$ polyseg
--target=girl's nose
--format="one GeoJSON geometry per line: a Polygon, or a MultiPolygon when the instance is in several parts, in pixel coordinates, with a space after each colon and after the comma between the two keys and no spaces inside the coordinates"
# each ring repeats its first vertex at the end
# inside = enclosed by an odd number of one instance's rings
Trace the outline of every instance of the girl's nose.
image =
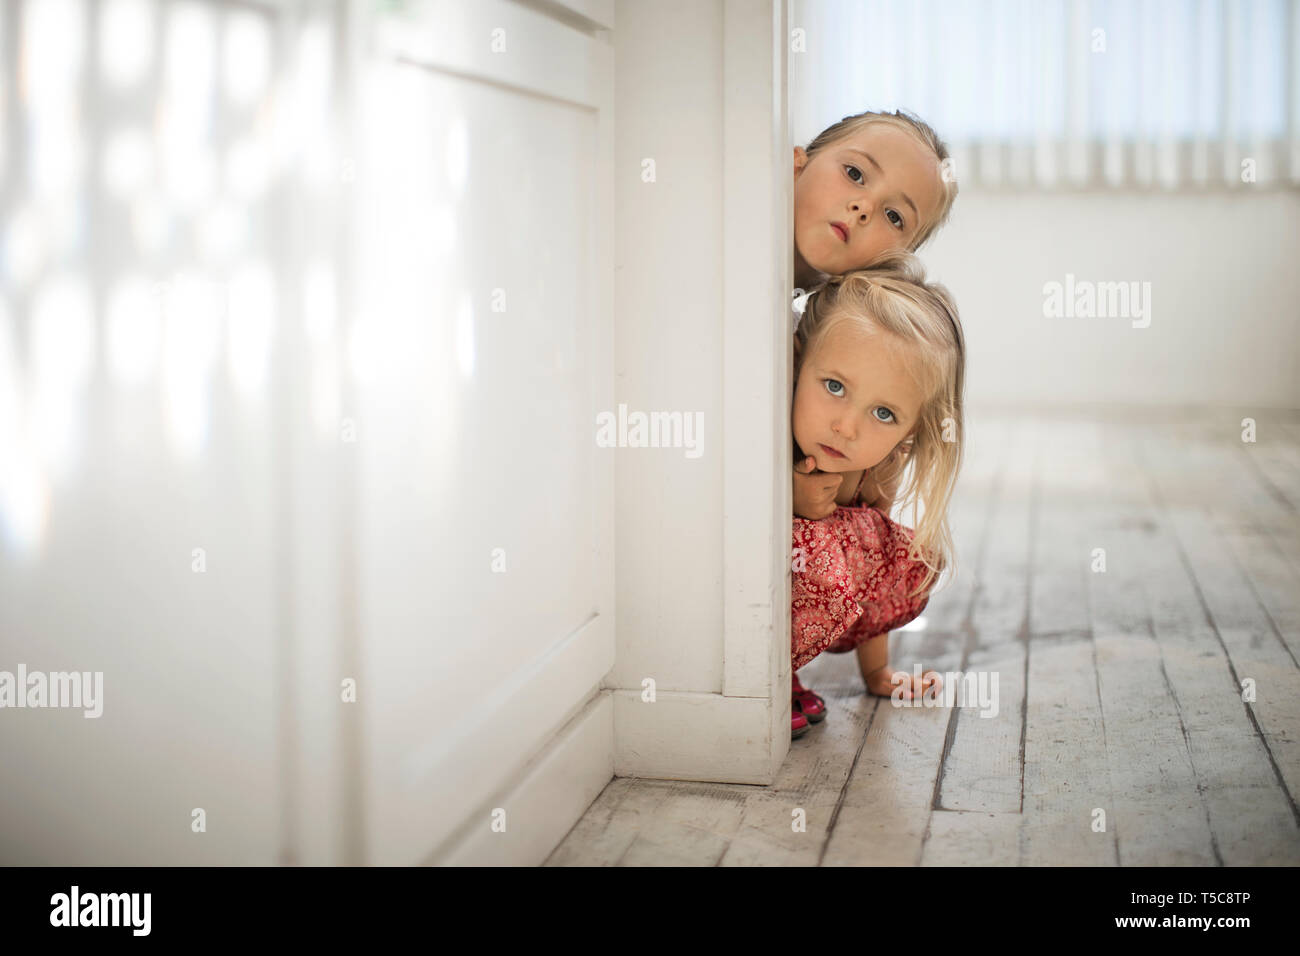
{"type": "Polygon", "coordinates": [[[850,207],[851,211],[860,223],[866,223],[870,217],[870,206],[865,202],[860,200],[856,200],[852,202],[850,207]]]}

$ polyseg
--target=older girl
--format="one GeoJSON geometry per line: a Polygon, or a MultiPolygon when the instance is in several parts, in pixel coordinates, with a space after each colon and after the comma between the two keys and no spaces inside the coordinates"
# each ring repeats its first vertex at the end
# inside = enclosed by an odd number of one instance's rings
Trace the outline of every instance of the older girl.
{"type": "MultiPolygon", "coordinates": [[[[889,667],[887,632],[915,618],[928,603],[929,591],[938,573],[953,561],[947,509],[960,465],[963,435],[964,340],[956,308],[944,287],[926,281],[919,260],[906,252],[891,252],[868,269],[831,278],[810,296],[795,336],[796,365],[792,423],[796,460],[811,456],[820,470],[842,477],[842,489],[834,513],[823,519],[794,518],[793,544],[796,561],[792,582],[792,670],[797,670],[823,651],[858,651],[860,670],[869,693],[889,696],[909,675],[889,667]],[[913,466],[903,500],[924,511],[915,532],[891,520],[885,511],[862,504],[858,495],[871,470],[886,467],[894,473],[879,480],[893,484],[909,463],[913,466]]],[[[899,695],[909,698],[938,680],[930,671],[920,688],[900,688],[899,695]]],[[[795,734],[807,729],[806,720],[791,722],[795,734]]]]}

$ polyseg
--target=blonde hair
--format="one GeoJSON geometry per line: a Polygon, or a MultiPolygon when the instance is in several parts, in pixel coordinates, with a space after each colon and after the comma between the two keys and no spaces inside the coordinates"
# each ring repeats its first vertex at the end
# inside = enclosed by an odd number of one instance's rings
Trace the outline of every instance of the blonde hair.
{"type": "Polygon", "coordinates": [[[867,126],[878,123],[893,126],[910,135],[934,153],[941,165],[941,195],[940,204],[933,221],[923,224],[911,241],[908,250],[914,252],[947,222],[958,191],[957,182],[951,174],[951,160],[948,148],[933,129],[916,115],[902,109],[891,113],[870,111],[846,117],[824,130],[806,147],[805,152],[809,160],[818,152],[856,133],[867,126]]]}
{"type": "Polygon", "coordinates": [[[908,556],[925,564],[929,572],[913,594],[926,590],[946,566],[956,570],[955,553],[947,513],[961,463],[964,442],[963,403],[965,359],[964,339],[957,310],[949,292],[941,285],[926,281],[921,261],[910,253],[893,249],[874,260],[867,268],[829,279],[810,294],[795,335],[800,354],[794,378],[831,328],[846,323],[866,332],[886,332],[898,338],[912,360],[908,365],[925,395],[916,423],[894,454],[872,472],[878,485],[890,483],[912,465],[907,483],[900,489],[900,502],[911,505],[914,533],[908,556]],[[917,522],[917,510],[922,504],[925,512],[917,522]]]}

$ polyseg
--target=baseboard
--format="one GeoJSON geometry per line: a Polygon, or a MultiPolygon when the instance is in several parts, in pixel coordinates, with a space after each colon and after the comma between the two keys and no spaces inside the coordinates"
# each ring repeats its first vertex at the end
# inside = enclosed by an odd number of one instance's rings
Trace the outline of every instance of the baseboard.
{"type": "Polygon", "coordinates": [[[614,710],[609,691],[602,690],[550,740],[544,749],[522,770],[519,781],[489,802],[470,833],[432,861],[433,865],[462,866],[538,866],[546,859],[614,776],[612,756],[614,744],[614,710]],[[498,808],[505,811],[505,831],[495,833],[491,828],[492,813],[498,808]]]}
{"type": "Polygon", "coordinates": [[[614,690],[613,695],[615,734],[614,775],[727,783],[772,784],[789,745],[776,752],[773,744],[780,739],[774,728],[781,719],[769,698],[725,697],[720,694],[669,692],[658,692],[654,702],[643,701],[641,690],[614,690]]]}

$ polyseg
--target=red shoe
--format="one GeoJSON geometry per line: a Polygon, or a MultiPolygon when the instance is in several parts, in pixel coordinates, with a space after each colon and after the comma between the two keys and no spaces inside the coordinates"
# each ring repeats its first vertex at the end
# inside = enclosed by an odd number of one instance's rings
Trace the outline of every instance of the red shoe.
{"type": "Polygon", "coordinates": [[[791,738],[793,739],[801,736],[808,731],[810,725],[806,717],[802,714],[796,711],[792,711],[791,727],[792,729],[791,738]]]}
{"type": "Polygon", "coordinates": [[[801,713],[812,723],[820,722],[826,716],[826,706],[824,701],[821,697],[802,685],[796,675],[792,675],[792,713],[801,713]]]}

